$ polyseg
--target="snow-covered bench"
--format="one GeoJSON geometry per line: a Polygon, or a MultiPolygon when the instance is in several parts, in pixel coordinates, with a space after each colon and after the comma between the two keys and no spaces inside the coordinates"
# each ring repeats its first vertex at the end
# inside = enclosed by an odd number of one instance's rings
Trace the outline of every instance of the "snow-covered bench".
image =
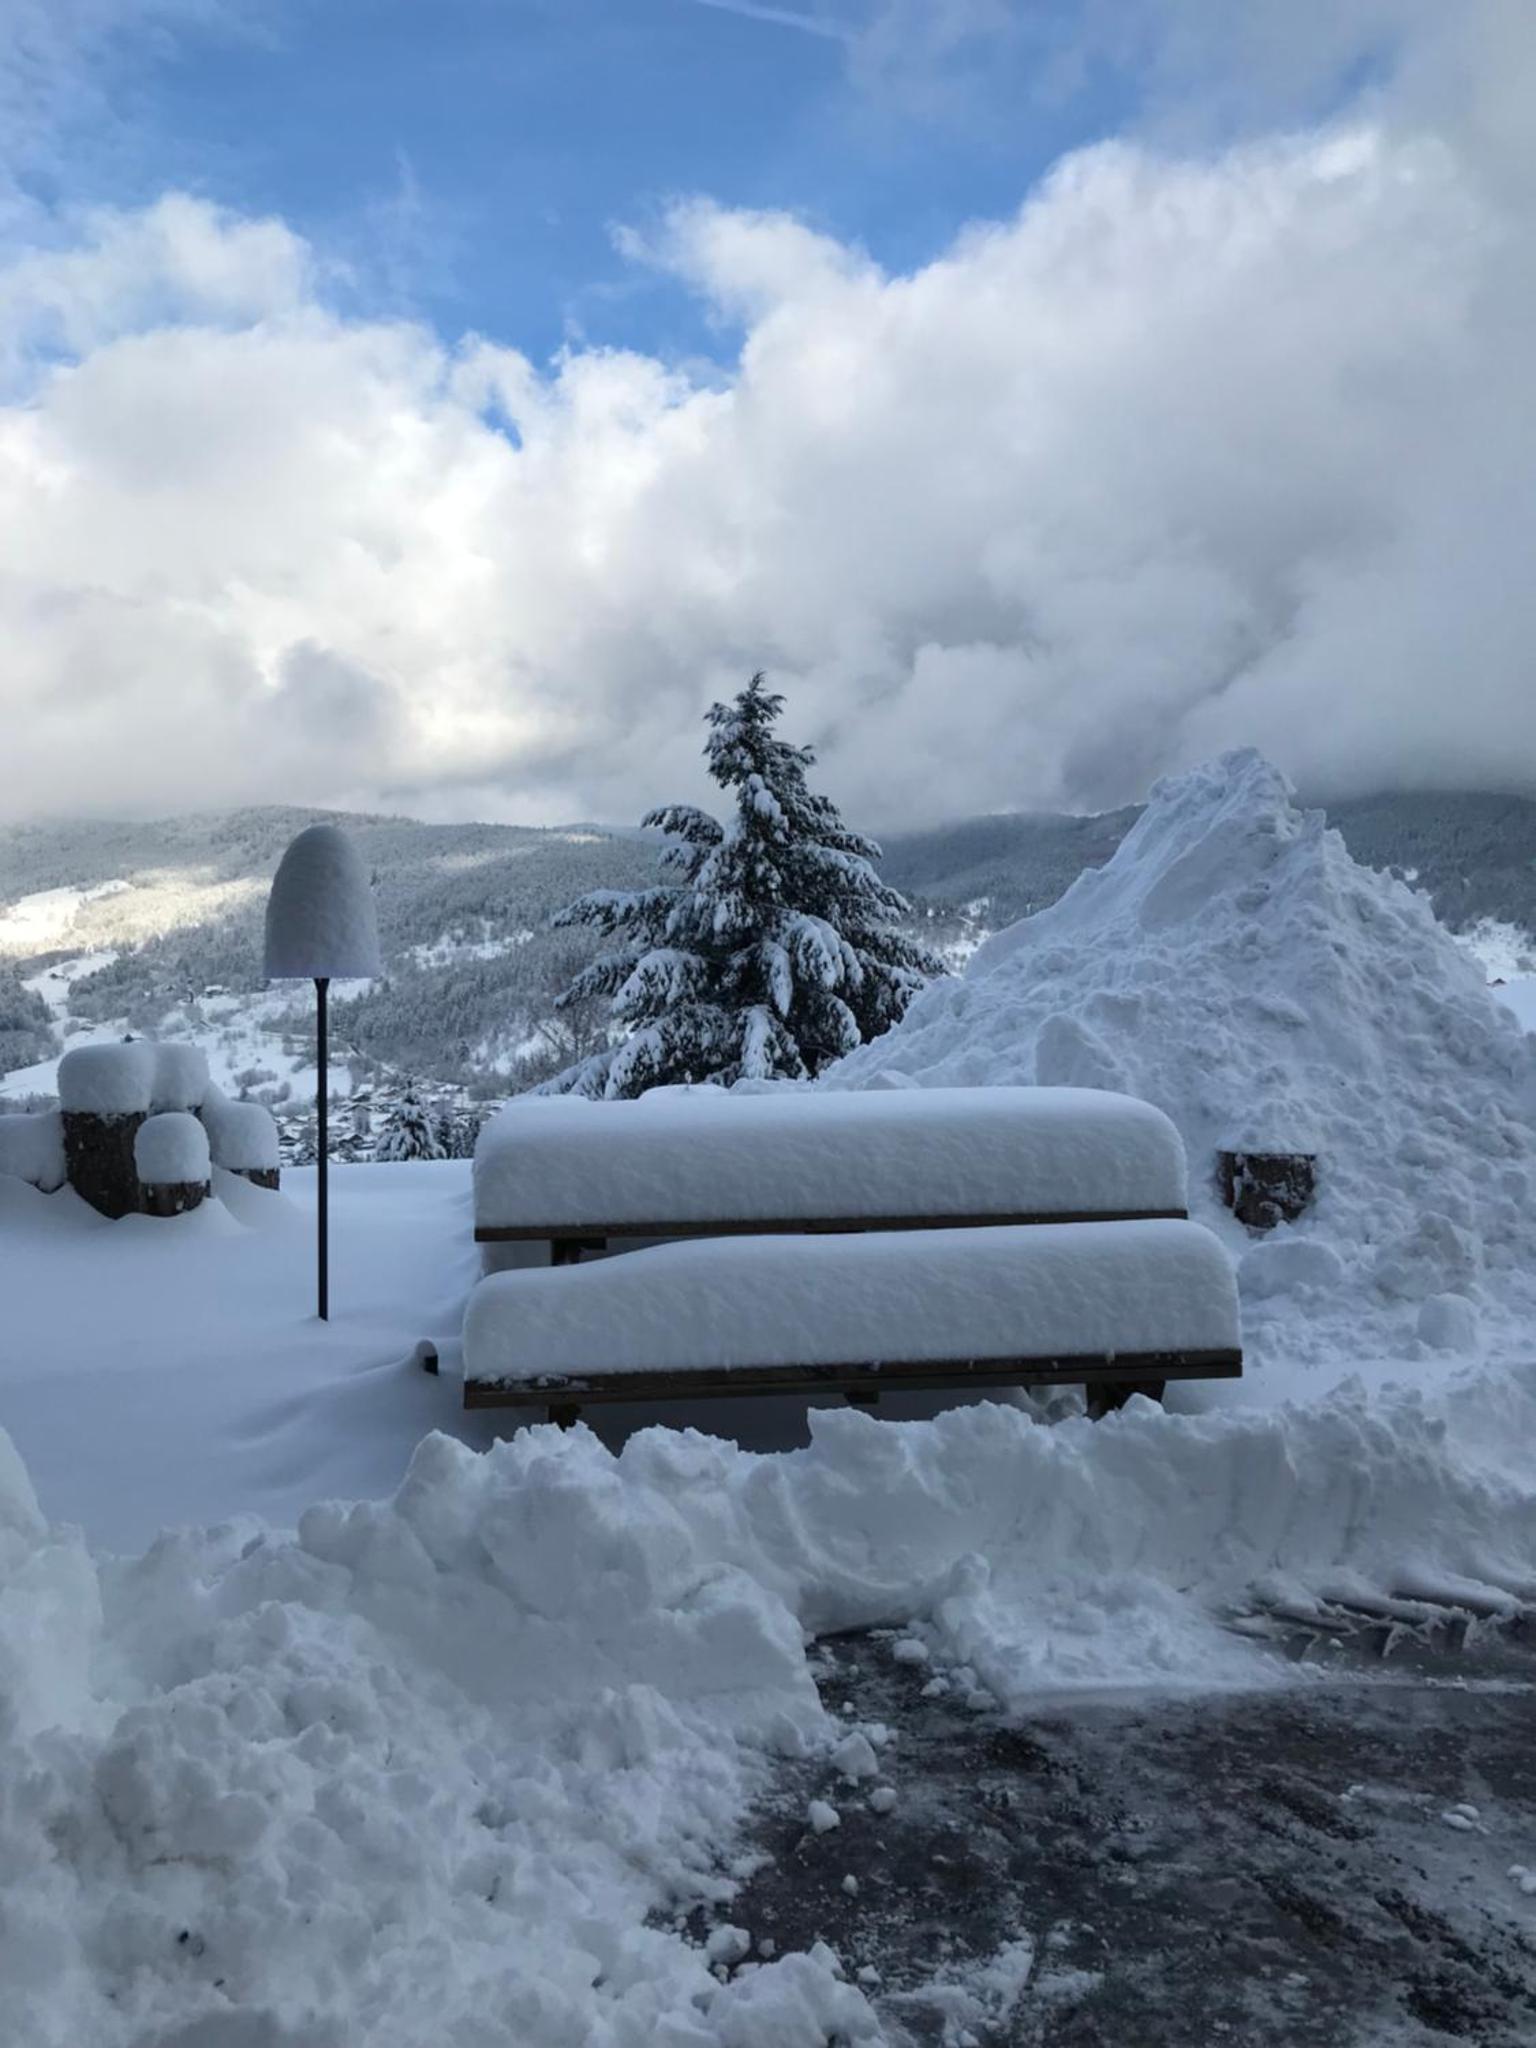
{"type": "Polygon", "coordinates": [[[936,1228],[1071,1221],[1182,1218],[1186,1213],[1186,1168],[1181,1138],[1167,1116],[1143,1101],[1102,1091],[1014,1087],[776,1092],[756,1096],[707,1087],[658,1090],[636,1101],[596,1102],[573,1098],[519,1098],[482,1131],[474,1161],[475,1237],[482,1245],[548,1243],[553,1265],[618,1240],[936,1228]]]}
{"type": "Polygon", "coordinates": [[[548,1248],[548,1264],[489,1274],[471,1297],[464,1328],[465,1406],[544,1406],[566,1423],[587,1403],[823,1389],[869,1403],[884,1389],[1085,1382],[1098,1406],[1115,1405],[1135,1388],[1160,1396],[1165,1380],[1240,1371],[1235,1288],[1227,1256],[1211,1234],[1187,1221],[1183,1145],[1170,1121],[1147,1103],[1098,1091],[991,1088],[741,1094],[712,1089],[658,1091],[633,1103],[521,1099],[483,1133],[475,1160],[476,1237],[484,1244],[548,1248]],[[651,1241],[639,1256],[579,1261],[627,1241],[651,1241]]]}
{"type": "Polygon", "coordinates": [[[546,1406],[552,1420],[569,1424],[584,1404],[834,1390],[867,1403],[882,1391],[1083,1382],[1098,1406],[1114,1405],[1133,1389],[1159,1394],[1168,1378],[1231,1376],[1240,1371],[1237,1299],[1230,1261],[1212,1233],[1188,1221],[1156,1220],[949,1229],[797,1238],[784,1235],[682,1242],[574,1267],[520,1269],[487,1276],[471,1296],[464,1327],[465,1406],[546,1406]]]}

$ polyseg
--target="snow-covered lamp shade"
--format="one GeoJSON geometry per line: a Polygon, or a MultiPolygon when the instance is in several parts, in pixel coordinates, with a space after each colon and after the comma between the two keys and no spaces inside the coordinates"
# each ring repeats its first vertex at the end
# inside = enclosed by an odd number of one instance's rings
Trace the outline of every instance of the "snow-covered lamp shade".
{"type": "Polygon", "coordinates": [[[265,972],[268,980],[361,978],[381,974],[375,910],[369,876],[355,845],[340,828],[324,824],[307,827],[290,843],[276,872],[267,906],[265,937],[265,972]]]}

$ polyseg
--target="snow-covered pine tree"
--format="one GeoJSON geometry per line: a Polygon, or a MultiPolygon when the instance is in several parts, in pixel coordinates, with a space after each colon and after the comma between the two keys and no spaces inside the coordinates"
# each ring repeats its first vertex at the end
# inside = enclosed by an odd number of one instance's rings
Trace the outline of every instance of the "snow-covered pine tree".
{"type": "Polygon", "coordinates": [[[880,847],[844,825],[834,803],[806,787],[815,754],[773,735],[784,702],[757,674],[732,702],[711,707],[706,754],[711,775],[736,801],[725,824],[694,806],[666,806],[642,820],[668,836],[662,862],[678,879],[644,891],[589,893],[555,917],[556,925],[589,925],[618,942],[581,971],[560,999],[562,1006],[604,995],[627,1038],[567,1068],[540,1091],[613,1099],[669,1083],[807,1077],[890,1026],[941,963],[899,928],[910,907],[874,870],[880,847]]]}
{"type": "Polygon", "coordinates": [[[446,1155],[437,1135],[433,1114],[422,1101],[414,1083],[408,1083],[396,1103],[388,1109],[380,1124],[373,1157],[379,1161],[436,1160],[446,1155]]]}

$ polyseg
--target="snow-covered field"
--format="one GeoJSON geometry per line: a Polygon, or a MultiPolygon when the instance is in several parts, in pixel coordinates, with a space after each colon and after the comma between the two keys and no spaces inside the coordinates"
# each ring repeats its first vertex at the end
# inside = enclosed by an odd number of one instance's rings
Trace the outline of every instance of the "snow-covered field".
{"type": "Polygon", "coordinates": [[[807,1655],[817,1632],[895,1624],[910,1656],[1007,1709],[1116,1689],[1242,1689],[1308,1682],[1240,1617],[1264,1601],[1446,1595],[1497,1613],[1536,1599],[1536,1251],[1533,1047],[1409,890],[1359,870],[1250,756],[1165,788],[1115,860],[920,999],[904,1026],[844,1064],[834,1086],[1042,1081],[1128,1089],[1167,1111],[1189,1149],[1197,1211],[1239,1257],[1250,1373],[1091,1424],[1064,1402],[974,1401],[890,1420],[821,1407],[797,1444],[791,1416],[706,1418],[713,1428],[528,1429],[501,1443],[459,1409],[453,1338],[476,1269],[466,1164],[349,1167],[333,1177],[333,1323],[313,1322],[309,1177],[290,1173],[279,1196],[221,1179],[221,1199],[184,1218],[103,1223],[69,1196],[0,1181],[0,1415],[17,1451],[0,1451],[0,1959],[10,2037],[30,2048],[414,2048],[427,2039],[473,2048],[807,2048],[879,2036],[877,2013],[824,1949],[774,1957],[729,1979],[670,1916],[701,1897],[729,1927],[741,1816],[777,1757],[837,1752],[850,1803],[903,1776],[884,1733],[823,1714],[807,1655]],[[1319,1152],[1322,1190],[1314,1215],[1257,1243],[1219,1213],[1204,1170],[1221,1142],[1302,1144],[1319,1152]],[[444,1346],[441,1379],[411,1363],[420,1337],[444,1346]]]}

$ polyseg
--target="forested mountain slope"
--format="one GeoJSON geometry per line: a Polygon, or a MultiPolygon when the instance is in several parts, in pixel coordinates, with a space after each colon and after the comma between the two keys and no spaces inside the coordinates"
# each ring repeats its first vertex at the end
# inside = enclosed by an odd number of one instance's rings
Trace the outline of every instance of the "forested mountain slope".
{"type": "MultiPolygon", "coordinates": [[[[549,931],[548,914],[588,888],[638,886],[655,877],[655,840],[645,834],[590,826],[546,831],[503,825],[431,825],[400,818],[267,807],[143,822],[83,821],[0,829],[0,1070],[46,1058],[71,1019],[150,1031],[174,1008],[196,1028],[197,1006],[210,990],[256,1002],[261,992],[261,923],[268,881],[286,843],[305,824],[328,818],[353,832],[374,875],[388,975],[345,1008],[345,1043],[366,1062],[486,1089],[522,1079],[559,1050],[547,1041],[554,997],[590,948],[582,933],[549,931]],[[50,1008],[28,987],[54,963],[70,963],[66,994],[50,1008]]],[[[1099,816],[1003,815],[968,819],[930,832],[885,836],[887,878],[917,900],[925,938],[960,957],[967,940],[1053,903],[1084,868],[1104,864],[1140,813],[1133,807],[1099,816]]],[[[1536,933],[1536,800],[1494,794],[1410,794],[1351,799],[1329,808],[1357,860],[1405,874],[1428,892],[1442,921],[1460,931],[1490,917],[1536,933]]],[[[264,998],[259,1028],[279,1035],[300,1029],[299,1012],[264,998]]]]}

